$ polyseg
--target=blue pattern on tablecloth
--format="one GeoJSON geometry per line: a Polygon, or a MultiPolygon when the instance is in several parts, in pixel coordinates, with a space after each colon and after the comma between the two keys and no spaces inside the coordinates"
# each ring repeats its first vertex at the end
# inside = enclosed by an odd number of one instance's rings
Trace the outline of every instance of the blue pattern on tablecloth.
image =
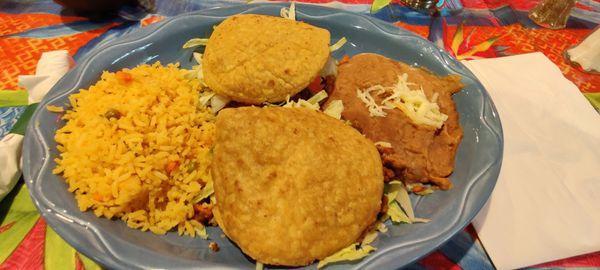
{"type": "Polygon", "coordinates": [[[12,128],[17,121],[21,114],[22,114],[26,107],[3,107],[5,108],[0,108],[0,138],[3,138],[12,128]]]}

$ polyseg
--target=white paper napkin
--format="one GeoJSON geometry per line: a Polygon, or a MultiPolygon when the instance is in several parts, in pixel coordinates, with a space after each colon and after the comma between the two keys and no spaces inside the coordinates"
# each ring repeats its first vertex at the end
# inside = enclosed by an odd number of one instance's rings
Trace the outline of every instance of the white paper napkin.
{"type": "Polygon", "coordinates": [[[38,62],[35,75],[20,75],[18,78],[18,85],[28,91],[29,101],[30,104],[40,102],[41,100],[52,87],[69,69],[72,62],[71,58],[66,50],[57,50],[55,51],[44,52],[38,62]]]}
{"type": "Polygon", "coordinates": [[[21,163],[20,165],[23,136],[19,134],[8,134],[0,140],[0,201],[12,190],[21,175],[21,163]]]}
{"type": "MultiPolygon", "coordinates": [[[[19,86],[25,88],[28,92],[28,100],[30,104],[39,102],[61,77],[68,71],[72,61],[66,50],[44,52],[38,62],[35,75],[22,75],[18,77],[18,82],[19,86]]],[[[8,134],[0,140],[0,201],[11,191],[21,176],[21,163],[20,165],[23,135],[18,134],[8,134]]]]}
{"type": "Polygon", "coordinates": [[[557,67],[540,52],[515,56],[469,61],[464,64],[478,77],[490,94],[500,115],[504,133],[504,157],[498,182],[489,201],[473,222],[484,247],[498,269],[513,269],[592,252],[600,251],[600,117],[574,84],[565,78],[557,67]]]}

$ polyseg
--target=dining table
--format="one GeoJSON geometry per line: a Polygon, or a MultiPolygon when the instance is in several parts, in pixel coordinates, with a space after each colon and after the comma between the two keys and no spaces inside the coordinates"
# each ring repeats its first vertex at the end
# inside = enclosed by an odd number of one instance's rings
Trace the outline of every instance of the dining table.
{"type": "MultiPolygon", "coordinates": [[[[411,9],[401,1],[386,2],[372,11],[372,0],[297,0],[300,2],[330,7],[374,17],[410,31],[427,39],[460,61],[516,55],[540,51],[557,66],[566,78],[575,84],[596,110],[600,109],[600,75],[586,72],[578,67],[571,65],[564,55],[566,50],[578,44],[598,27],[600,20],[600,0],[579,0],[572,9],[565,27],[561,29],[550,29],[541,27],[533,22],[528,14],[540,1],[520,0],[455,0],[437,1],[436,13],[411,9]]],[[[204,9],[242,5],[258,1],[214,0],[171,0],[139,1],[139,5],[126,5],[103,16],[94,16],[76,11],[50,0],[0,0],[0,91],[21,91],[17,76],[35,73],[37,62],[43,52],[55,50],[66,50],[76,63],[95,47],[110,40],[117,39],[139,29],[180,14],[204,9]]],[[[0,269],[101,269],[102,267],[73,248],[48,226],[32,202],[26,186],[22,179],[0,203],[0,269]]],[[[473,226],[469,225],[435,250],[406,267],[406,269],[495,269],[494,265],[488,256],[473,226]]],[[[600,268],[600,250],[592,253],[526,267],[532,269],[600,268]]],[[[0,98],[0,138],[6,135],[25,111],[26,107],[19,104],[2,104],[0,98]]]]}

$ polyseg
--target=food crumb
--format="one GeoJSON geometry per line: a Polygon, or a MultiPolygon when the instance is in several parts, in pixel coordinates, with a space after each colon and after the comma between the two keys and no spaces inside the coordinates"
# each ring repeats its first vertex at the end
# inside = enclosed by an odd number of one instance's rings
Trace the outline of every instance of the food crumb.
{"type": "Polygon", "coordinates": [[[205,224],[209,223],[212,218],[213,218],[212,207],[211,205],[206,203],[201,203],[203,204],[195,204],[194,207],[195,213],[195,217],[200,223],[205,224]]]}
{"type": "Polygon", "coordinates": [[[171,174],[172,173],[176,170],[179,166],[180,165],[178,161],[172,161],[168,162],[165,169],[167,173],[171,174]]]}
{"type": "Polygon", "coordinates": [[[105,118],[109,119],[113,118],[118,119],[122,116],[121,115],[119,111],[115,109],[108,109],[106,113],[104,114],[105,118]]]}
{"type": "Polygon", "coordinates": [[[132,75],[130,73],[122,71],[119,71],[115,73],[117,79],[121,82],[126,84],[131,82],[133,79],[132,75]]]}
{"type": "Polygon", "coordinates": [[[340,61],[338,62],[338,66],[346,63],[349,62],[350,59],[348,55],[344,55],[340,61]]]}
{"type": "Polygon", "coordinates": [[[64,112],[64,111],[63,107],[57,106],[49,105],[45,107],[47,108],[46,109],[51,112],[60,113],[64,112]]]}
{"type": "Polygon", "coordinates": [[[417,185],[413,187],[412,190],[414,193],[418,193],[423,191],[425,188],[423,186],[417,185]]]}
{"type": "Polygon", "coordinates": [[[210,242],[208,246],[213,252],[218,252],[220,249],[217,243],[215,242],[210,242]]]}
{"type": "Polygon", "coordinates": [[[220,235],[221,238],[225,238],[226,236],[223,234],[220,235]]]}

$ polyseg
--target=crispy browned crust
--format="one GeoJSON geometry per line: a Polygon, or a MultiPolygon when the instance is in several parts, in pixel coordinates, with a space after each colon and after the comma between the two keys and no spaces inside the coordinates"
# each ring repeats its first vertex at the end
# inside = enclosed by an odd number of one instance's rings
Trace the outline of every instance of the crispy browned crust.
{"type": "Polygon", "coordinates": [[[329,56],[329,46],[330,34],[327,30],[304,23],[283,18],[263,15],[244,14],[230,17],[217,26],[211,36],[206,47],[203,59],[203,74],[207,85],[217,93],[229,97],[235,101],[251,104],[260,104],[264,102],[276,102],[283,101],[288,95],[292,96],[306,87],[319,73],[324,66],[329,56]]]}
{"type": "Polygon", "coordinates": [[[221,110],[216,121],[217,130],[212,171],[216,199],[215,216],[218,223],[224,231],[246,254],[260,262],[274,265],[301,266],[326,257],[356,241],[375,220],[380,209],[383,190],[383,181],[381,160],[372,142],[355,130],[336,119],[308,109],[271,107],[267,108],[245,107],[221,110]]]}

